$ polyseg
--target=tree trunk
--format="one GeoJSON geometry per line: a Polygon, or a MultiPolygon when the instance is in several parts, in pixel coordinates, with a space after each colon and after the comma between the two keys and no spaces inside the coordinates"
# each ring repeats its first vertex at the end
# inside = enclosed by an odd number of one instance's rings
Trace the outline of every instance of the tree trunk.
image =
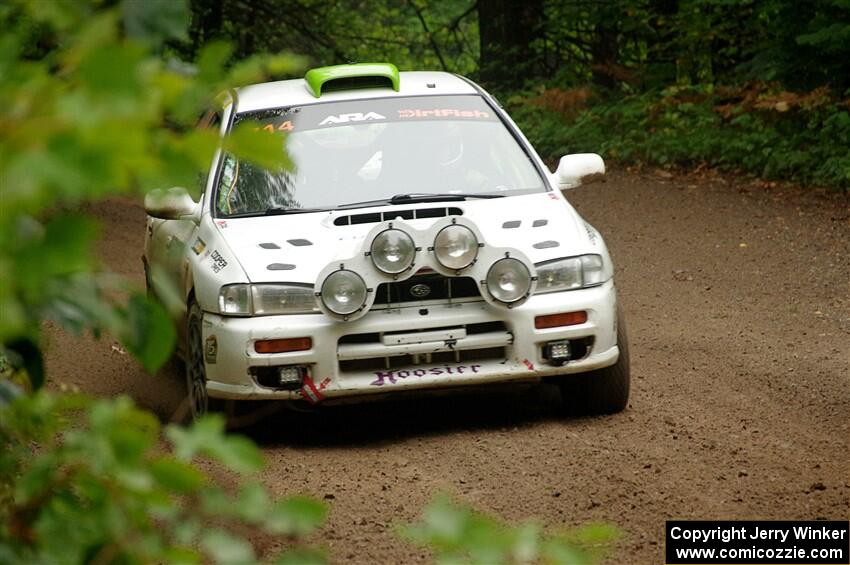
{"type": "Polygon", "coordinates": [[[615,88],[617,83],[616,79],[619,49],[617,27],[608,23],[599,23],[596,28],[591,47],[592,65],[591,69],[594,84],[609,89],[615,88]]]}
{"type": "Polygon", "coordinates": [[[482,82],[507,86],[521,86],[527,77],[538,75],[542,70],[542,54],[531,47],[531,43],[536,39],[541,37],[543,18],[543,0],[478,0],[478,9],[480,44],[479,76],[482,82]]]}

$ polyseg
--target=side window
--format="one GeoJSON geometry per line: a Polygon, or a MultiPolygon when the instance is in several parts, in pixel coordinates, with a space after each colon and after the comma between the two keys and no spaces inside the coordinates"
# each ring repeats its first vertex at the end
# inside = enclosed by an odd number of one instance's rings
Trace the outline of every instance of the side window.
{"type": "MultiPolygon", "coordinates": [[[[216,132],[220,126],[222,117],[221,115],[221,111],[209,110],[201,116],[196,125],[197,129],[209,129],[216,132]]],[[[196,195],[202,197],[203,195],[209,172],[207,171],[202,171],[198,175],[196,195]]]]}
{"type": "Polygon", "coordinates": [[[197,128],[202,129],[216,128],[220,125],[221,121],[221,115],[220,111],[209,110],[201,116],[196,125],[197,128]]]}

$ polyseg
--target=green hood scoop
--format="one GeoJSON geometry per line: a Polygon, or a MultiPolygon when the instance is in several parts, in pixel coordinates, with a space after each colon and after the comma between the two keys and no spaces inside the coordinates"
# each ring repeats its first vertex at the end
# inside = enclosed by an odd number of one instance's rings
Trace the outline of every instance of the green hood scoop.
{"type": "Polygon", "coordinates": [[[399,92],[399,71],[395,65],[388,63],[359,63],[322,67],[309,70],[305,75],[305,80],[314,96],[319,98],[323,92],[358,89],[363,88],[388,87],[399,92]]]}

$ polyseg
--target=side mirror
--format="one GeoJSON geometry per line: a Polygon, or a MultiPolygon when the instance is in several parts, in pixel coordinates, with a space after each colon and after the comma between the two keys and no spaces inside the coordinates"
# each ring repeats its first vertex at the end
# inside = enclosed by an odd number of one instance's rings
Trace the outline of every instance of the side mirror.
{"type": "Polygon", "coordinates": [[[184,187],[174,187],[169,189],[155,189],[146,194],[144,204],[147,214],[153,217],[170,220],[186,220],[198,222],[200,218],[200,205],[193,200],[184,187]]]}
{"type": "Polygon", "coordinates": [[[605,174],[605,167],[603,159],[598,154],[592,153],[585,153],[583,154],[572,154],[563,156],[560,160],[557,169],[554,174],[561,190],[573,188],[580,186],[584,182],[593,181],[593,177],[600,176],[605,174]]]}

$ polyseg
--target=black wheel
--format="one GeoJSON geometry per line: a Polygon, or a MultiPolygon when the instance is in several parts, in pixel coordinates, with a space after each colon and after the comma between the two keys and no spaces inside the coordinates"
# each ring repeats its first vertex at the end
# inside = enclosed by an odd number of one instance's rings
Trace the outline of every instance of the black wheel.
{"type": "Polygon", "coordinates": [[[617,341],[620,352],[618,360],[614,365],[582,374],[564,376],[559,383],[563,399],[565,412],[569,415],[613,414],[624,410],[628,403],[630,388],[630,369],[627,333],[624,316],[618,306],[617,315],[617,341]]]}
{"type": "Polygon", "coordinates": [[[185,365],[186,383],[189,409],[188,413],[192,420],[196,419],[211,411],[215,411],[220,403],[208,397],[206,381],[202,335],[202,311],[197,303],[193,300],[189,303],[187,321],[185,365]]]}

